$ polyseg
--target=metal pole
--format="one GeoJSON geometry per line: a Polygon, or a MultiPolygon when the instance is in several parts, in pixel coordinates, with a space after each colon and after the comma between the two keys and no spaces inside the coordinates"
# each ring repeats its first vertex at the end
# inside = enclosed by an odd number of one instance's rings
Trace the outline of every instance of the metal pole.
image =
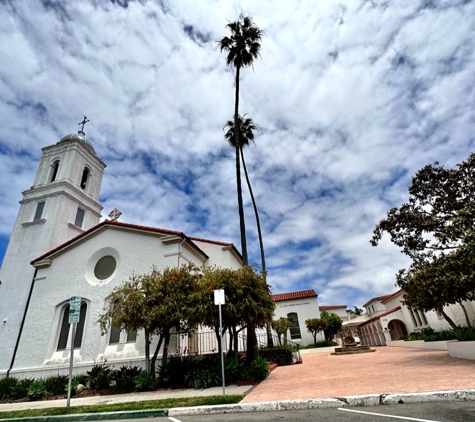
{"type": "Polygon", "coordinates": [[[70,359],[69,374],[68,389],[67,404],[67,408],[71,407],[70,406],[71,389],[72,377],[72,372],[74,355],[74,351],[75,333],[76,323],[72,323],[72,335],[71,344],[70,351],[71,349],[70,359]]]}
{"type": "Polygon", "coordinates": [[[225,381],[224,360],[224,355],[222,337],[222,319],[221,304],[219,304],[219,331],[220,335],[221,355],[221,360],[222,378],[223,396],[225,396],[225,381]]]}

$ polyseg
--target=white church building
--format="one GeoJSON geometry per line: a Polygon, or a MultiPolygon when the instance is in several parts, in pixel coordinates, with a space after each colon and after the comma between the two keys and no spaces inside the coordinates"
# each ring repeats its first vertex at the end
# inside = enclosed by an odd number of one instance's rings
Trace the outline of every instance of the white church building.
{"type": "Polygon", "coordinates": [[[162,268],[191,262],[199,266],[213,265],[239,269],[242,265],[241,255],[231,243],[189,237],[181,232],[117,222],[118,212],[110,215],[111,219],[100,222],[102,208],[99,198],[105,164],[97,155],[90,140],[81,131],[62,138],[58,143],[44,148],[33,186],[23,192],[23,197],[0,273],[0,377],[6,374],[38,378],[68,369],[72,340],[68,319],[70,296],[81,296],[80,320],[74,342],[74,367],[76,373],[84,373],[95,364],[105,359],[110,363],[139,365],[145,368],[143,333],[113,331],[102,337],[96,320],[106,305],[111,291],[132,275],[149,272],[153,265],[162,268]]]}

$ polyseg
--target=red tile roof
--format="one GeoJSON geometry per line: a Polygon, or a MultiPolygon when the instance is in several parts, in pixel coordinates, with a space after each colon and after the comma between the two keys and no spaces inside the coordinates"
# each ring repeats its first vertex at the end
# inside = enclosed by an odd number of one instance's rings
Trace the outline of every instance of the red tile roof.
{"type": "MultiPolygon", "coordinates": [[[[101,229],[106,226],[115,226],[127,229],[140,230],[156,233],[171,235],[175,235],[193,243],[193,240],[231,247],[233,248],[239,257],[241,257],[240,253],[237,250],[232,243],[221,242],[213,240],[190,237],[186,236],[183,232],[153,227],[152,227],[120,222],[116,220],[106,220],[75,237],[33,260],[31,264],[38,262],[68,246],[86,237],[92,233],[101,229]]],[[[201,250],[197,245],[193,245],[198,249],[201,250]]],[[[203,250],[201,252],[207,257],[203,250]]]]}
{"type": "Polygon", "coordinates": [[[389,301],[403,291],[402,290],[401,288],[400,290],[399,290],[392,294],[387,298],[382,301],[383,304],[387,303],[389,301]]]}
{"type": "Polygon", "coordinates": [[[391,294],[387,295],[385,295],[377,297],[375,297],[371,299],[366,303],[362,306],[365,307],[371,303],[371,302],[376,301],[385,301],[383,300],[387,299],[393,295],[391,294]]]}
{"type": "Polygon", "coordinates": [[[313,290],[303,290],[305,291],[292,292],[288,293],[276,294],[272,295],[275,302],[290,300],[306,298],[314,297],[318,297],[317,293],[313,290]]]}
{"type": "Polygon", "coordinates": [[[397,311],[401,309],[401,305],[397,307],[392,309],[388,311],[371,318],[361,323],[359,326],[366,325],[366,324],[374,321],[382,317],[397,311]]]}
{"type": "Polygon", "coordinates": [[[322,305],[324,306],[319,306],[319,309],[322,310],[327,310],[336,309],[345,308],[346,310],[347,306],[345,305],[322,305]]]}

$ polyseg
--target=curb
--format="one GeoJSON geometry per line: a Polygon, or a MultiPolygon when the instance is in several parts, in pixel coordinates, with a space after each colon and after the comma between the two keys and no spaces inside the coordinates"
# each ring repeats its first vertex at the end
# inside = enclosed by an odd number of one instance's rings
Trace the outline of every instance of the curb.
{"type": "Polygon", "coordinates": [[[261,402],[207,406],[186,407],[166,409],[156,409],[132,411],[124,411],[48,416],[43,416],[28,418],[0,419],[0,422],[5,422],[9,421],[22,422],[97,421],[112,419],[116,420],[155,417],[180,416],[190,416],[206,414],[218,414],[275,411],[315,409],[346,407],[366,407],[382,405],[389,405],[411,403],[421,403],[445,401],[475,401],[475,389],[467,389],[465,390],[453,390],[417,393],[381,394],[359,395],[317,399],[305,399],[261,402]]]}
{"type": "Polygon", "coordinates": [[[132,419],[156,417],[164,417],[168,416],[168,409],[151,409],[147,410],[127,411],[104,412],[100,413],[89,413],[65,415],[31,417],[21,418],[0,419],[0,422],[14,421],[17,422],[59,422],[68,421],[72,422],[79,421],[97,421],[113,419],[117,420],[132,419]]]}

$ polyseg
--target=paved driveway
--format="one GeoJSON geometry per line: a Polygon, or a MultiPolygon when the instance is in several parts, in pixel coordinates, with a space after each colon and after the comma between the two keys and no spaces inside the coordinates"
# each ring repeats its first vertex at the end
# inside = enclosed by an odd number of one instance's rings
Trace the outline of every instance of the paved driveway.
{"type": "Polygon", "coordinates": [[[363,354],[335,356],[326,351],[303,355],[303,364],[277,367],[269,376],[244,398],[242,402],[252,402],[335,397],[349,395],[423,392],[475,388],[475,361],[451,358],[447,352],[391,347],[375,347],[376,352],[363,354]]]}

